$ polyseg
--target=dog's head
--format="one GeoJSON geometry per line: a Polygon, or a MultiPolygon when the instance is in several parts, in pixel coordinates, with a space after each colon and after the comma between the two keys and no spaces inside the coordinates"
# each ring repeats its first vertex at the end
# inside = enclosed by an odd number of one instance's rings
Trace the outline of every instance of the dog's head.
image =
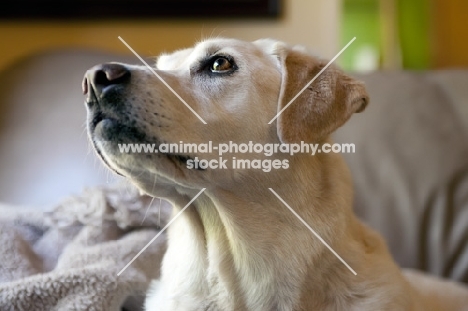
{"type": "Polygon", "coordinates": [[[96,66],[86,73],[83,85],[87,100],[89,135],[98,154],[111,169],[129,178],[146,191],[155,195],[152,191],[157,184],[157,189],[178,187],[198,188],[235,181],[239,173],[229,169],[189,169],[186,164],[197,157],[208,160],[218,160],[219,156],[213,153],[180,152],[156,153],[149,150],[129,153],[122,150],[122,144],[151,144],[156,148],[162,144],[207,144],[210,140],[214,144],[233,142],[238,143],[253,142],[263,144],[269,143],[320,142],[341,125],[355,112],[365,109],[368,99],[364,86],[332,65],[315,77],[328,63],[283,43],[267,39],[250,43],[231,39],[212,39],[200,43],[191,48],[160,56],[154,69],[117,63],[109,63],[96,66]],[[273,124],[268,122],[281,112],[273,124]],[[314,77],[315,81],[302,90],[314,77]]]}

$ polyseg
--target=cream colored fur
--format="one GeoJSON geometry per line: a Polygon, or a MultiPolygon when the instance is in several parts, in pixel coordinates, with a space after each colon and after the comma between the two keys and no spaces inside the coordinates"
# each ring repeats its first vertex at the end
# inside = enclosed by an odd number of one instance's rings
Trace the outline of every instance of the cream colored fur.
{"type": "MultiPolygon", "coordinates": [[[[260,170],[188,170],[183,164],[162,155],[120,154],[111,146],[96,141],[96,147],[112,169],[127,177],[148,195],[165,198],[174,204],[174,214],[186,205],[202,188],[207,188],[194,202],[168,229],[168,249],[162,264],[162,278],[154,282],[148,293],[146,311],[196,311],[346,310],[468,310],[468,291],[462,286],[443,282],[409,272],[404,276],[392,259],[382,238],[354,216],[352,209],[353,196],[350,174],[341,157],[335,154],[301,155],[290,157],[278,154],[272,157],[289,160],[289,168],[266,173],[260,170]],[[275,190],[358,274],[351,273],[267,188],[275,190]]],[[[232,39],[211,39],[199,43],[192,48],[161,56],[156,67],[158,73],[208,124],[203,124],[144,66],[127,66],[131,71],[131,80],[121,95],[129,112],[127,116],[147,135],[148,141],[203,143],[209,141],[220,143],[228,142],[287,143],[296,141],[329,142],[328,136],[354,113],[363,110],[368,101],[364,86],[332,66],[272,124],[267,122],[327,63],[300,50],[272,40],[262,40],[251,43],[232,39]],[[200,60],[214,54],[230,56],[239,68],[229,75],[212,76],[196,70],[200,60]]],[[[98,125],[93,135],[98,138],[106,128],[98,125]]],[[[204,154],[203,158],[214,159],[218,156],[204,154]]],[[[245,154],[244,158],[260,156],[245,154]]]]}

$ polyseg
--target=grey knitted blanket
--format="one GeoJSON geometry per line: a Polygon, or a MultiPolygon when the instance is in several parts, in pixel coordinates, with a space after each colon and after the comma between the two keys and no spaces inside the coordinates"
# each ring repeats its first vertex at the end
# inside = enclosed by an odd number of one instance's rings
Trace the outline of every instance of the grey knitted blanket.
{"type": "Polygon", "coordinates": [[[169,203],[138,194],[136,189],[128,185],[109,187],[86,190],[83,195],[69,198],[48,212],[24,208],[17,208],[0,204],[0,311],[83,310],[140,310],[144,294],[151,280],[159,277],[161,260],[165,250],[165,237],[163,233],[130,265],[126,269],[121,271],[157,233],[170,217],[171,207],[169,203]]]}

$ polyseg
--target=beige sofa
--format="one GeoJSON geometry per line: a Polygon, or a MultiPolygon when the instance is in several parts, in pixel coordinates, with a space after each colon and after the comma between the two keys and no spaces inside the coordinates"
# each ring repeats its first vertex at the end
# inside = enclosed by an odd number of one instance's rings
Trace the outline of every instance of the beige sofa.
{"type": "MultiPolygon", "coordinates": [[[[345,155],[355,180],[355,209],[358,215],[385,236],[396,259],[402,266],[417,268],[468,283],[468,70],[433,72],[379,72],[359,76],[367,85],[372,103],[364,113],[355,115],[335,136],[337,142],[356,143],[356,153],[345,155]]],[[[0,201],[22,205],[48,207],[69,194],[80,193],[82,188],[114,181],[116,177],[105,170],[88,145],[84,124],[86,115],[80,86],[83,74],[92,65],[107,61],[124,61],[138,63],[137,59],[84,50],[63,50],[46,52],[26,58],[2,71],[0,78],[0,201]]]]}

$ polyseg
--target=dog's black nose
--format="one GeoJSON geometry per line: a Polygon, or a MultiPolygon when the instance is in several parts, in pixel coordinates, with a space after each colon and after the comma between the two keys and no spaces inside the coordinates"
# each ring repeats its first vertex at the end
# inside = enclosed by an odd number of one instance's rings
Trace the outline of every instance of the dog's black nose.
{"type": "Polygon", "coordinates": [[[87,71],[83,80],[82,88],[85,95],[91,96],[90,89],[92,88],[95,96],[98,96],[102,93],[103,89],[111,85],[115,85],[127,83],[130,79],[131,74],[129,69],[125,65],[117,63],[107,63],[99,65],[92,68],[87,71]]]}

